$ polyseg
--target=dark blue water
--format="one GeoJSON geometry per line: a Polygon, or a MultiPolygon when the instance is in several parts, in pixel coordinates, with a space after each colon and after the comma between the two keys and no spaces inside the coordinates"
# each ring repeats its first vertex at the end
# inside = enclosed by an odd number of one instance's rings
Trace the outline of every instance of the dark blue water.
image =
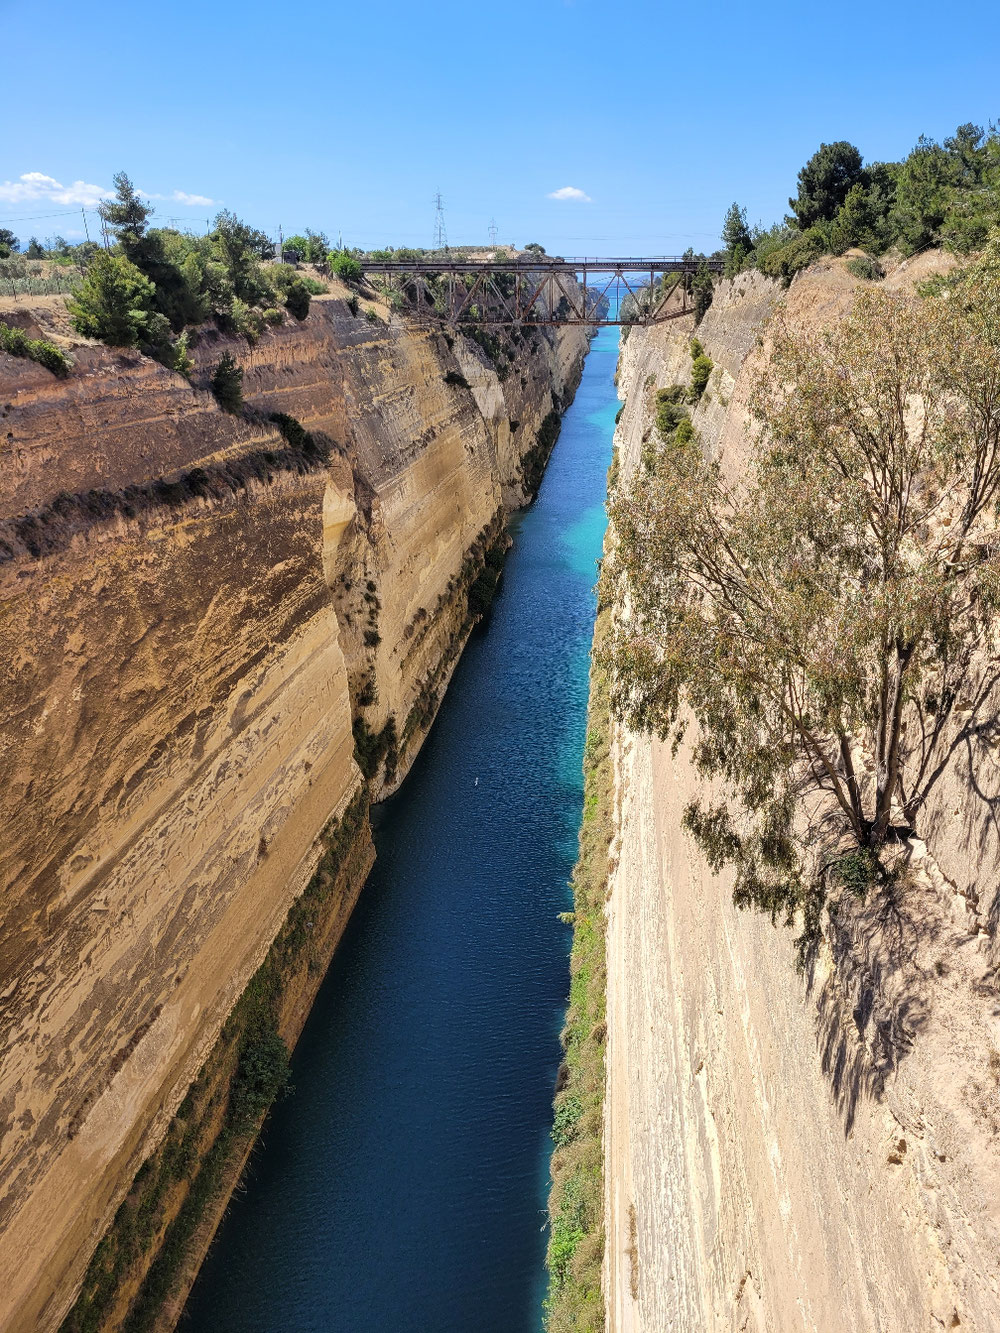
{"type": "Polygon", "coordinates": [[[567,908],[582,800],[581,773],[596,570],[605,524],[603,501],[615,411],[616,330],[607,329],[595,341],[535,505],[512,523],[514,543],[490,619],[466,647],[433,729],[401,792],[383,808],[376,832],[377,860],[293,1057],[294,1094],[275,1109],[238,1198],[233,1202],[187,1306],[187,1333],[537,1333],[545,1287],[544,1252],[551,1104],[568,983],[569,930],[556,919],[567,908]]]}

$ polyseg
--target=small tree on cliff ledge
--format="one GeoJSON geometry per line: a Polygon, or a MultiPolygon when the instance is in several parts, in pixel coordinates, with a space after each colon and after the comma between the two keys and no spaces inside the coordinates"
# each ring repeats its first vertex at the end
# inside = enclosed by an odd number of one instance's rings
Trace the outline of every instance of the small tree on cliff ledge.
{"type": "Polygon", "coordinates": [[[760,428],[743,481],[731,483],[693,441],[665,446],[652,473],[639,473],[611,504],[619,544],[605,574],[617,603],[628,608],[607,651],[614,678],[613,706],[631,725],[679,740],[688,718],[694,718],[693,759],[715,794],[690,804],[684,819],[715,869],[735,864],[735,900],[789,920],[801,908],[807,925],[799,946],[815,941],[827,889],[838,883],[858,890],[891,877],[889,846],[917,829],[929,794],[961,746],[994,723],[979,712],[996,678],[987,663],[995,647],[1000,586],[1000,252],[996,246],[984,261],[920,299],[866,290],[840,325],[823,335],[796,333],[777,321],[772,358],[757,385],[753,409],[760,428]]]}
{"type": "Polygon", "coordinates": [[[242,410],[243,398],[243,368],[239,366],[229,351],[225,351],[216,367],[211,380],[211,388],[221,407],[229,413],[237,414],[242,410]]]}

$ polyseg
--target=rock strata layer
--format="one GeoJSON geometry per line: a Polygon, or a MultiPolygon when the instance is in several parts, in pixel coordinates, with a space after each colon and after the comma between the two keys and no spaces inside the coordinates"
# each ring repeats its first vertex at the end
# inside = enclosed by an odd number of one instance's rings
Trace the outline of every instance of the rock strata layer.
{"type": "MultiPolygon", "coordinates": [[[[399,782],[431,720],[470,625],[469,595],[489,549],[504,540],[504,515],[527,498],[523,467],[545,419],[573,396],[587,343],[582,330],[537,331],[510,341],[498,366],[475,343],[401,321],[353,316],[345,293],[314,299],[307,319],[268,332],[255,346],[203,332],[191,383],[139,354],[77,344],[68,379],[0,353],[0,821],[4,909],[0,938],[0,1327],[13,1332],[59,1327],[91,1255],[139,1168],[157,1143],[321,856],[321,832],[346,811],[365,779],[376,797],[399,782]],[[245,414],[227,416],[204,386],[225,349],[244,366],[245,414]],[[304,444],[288,417],[310,433],[304,444]]],[[[38,333],[66,335],[59,313],[43,305],[7,317],[38,333]]]]}

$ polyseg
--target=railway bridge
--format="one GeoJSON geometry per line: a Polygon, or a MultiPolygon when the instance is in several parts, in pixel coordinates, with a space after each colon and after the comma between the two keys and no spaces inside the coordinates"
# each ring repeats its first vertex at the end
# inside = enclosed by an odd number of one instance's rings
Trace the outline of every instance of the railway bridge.
{"type": "Polygon", "coordinates": [[[692,312],[692,287],[698,275],[722,273],[724,260],[670,256],[644,257],[552,257],[521,252],[513,257],[481,259],[443,254],[416,258],[360,259],[365,279],[402,303],[409,312],[432,321],[499,327],[574,324],[593,326],[650,325],[675,319],[692,312]]]}

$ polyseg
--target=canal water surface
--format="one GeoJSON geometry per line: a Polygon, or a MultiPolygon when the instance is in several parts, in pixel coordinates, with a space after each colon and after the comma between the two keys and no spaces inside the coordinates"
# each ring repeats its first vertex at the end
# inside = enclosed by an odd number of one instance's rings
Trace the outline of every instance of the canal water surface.
{"type": "Polygon", "coordinates": [[[606,328],[596,338],[534,506],[511,522],[513,541],[495,607],[466,648],[432,731],[400,792],[375,814],[378,858],[293,1056],[293,1093],[276,1107],[187,1304],[185,1333],[538,1333],[545,1288],[546,1205],[552,1098],[568,984],[569,929],[556,918],[567,907],[582,801],[581,775],[596,572],[605,527],[604,498],[617,398],[614,383],[618,330],[606,328]]]}

